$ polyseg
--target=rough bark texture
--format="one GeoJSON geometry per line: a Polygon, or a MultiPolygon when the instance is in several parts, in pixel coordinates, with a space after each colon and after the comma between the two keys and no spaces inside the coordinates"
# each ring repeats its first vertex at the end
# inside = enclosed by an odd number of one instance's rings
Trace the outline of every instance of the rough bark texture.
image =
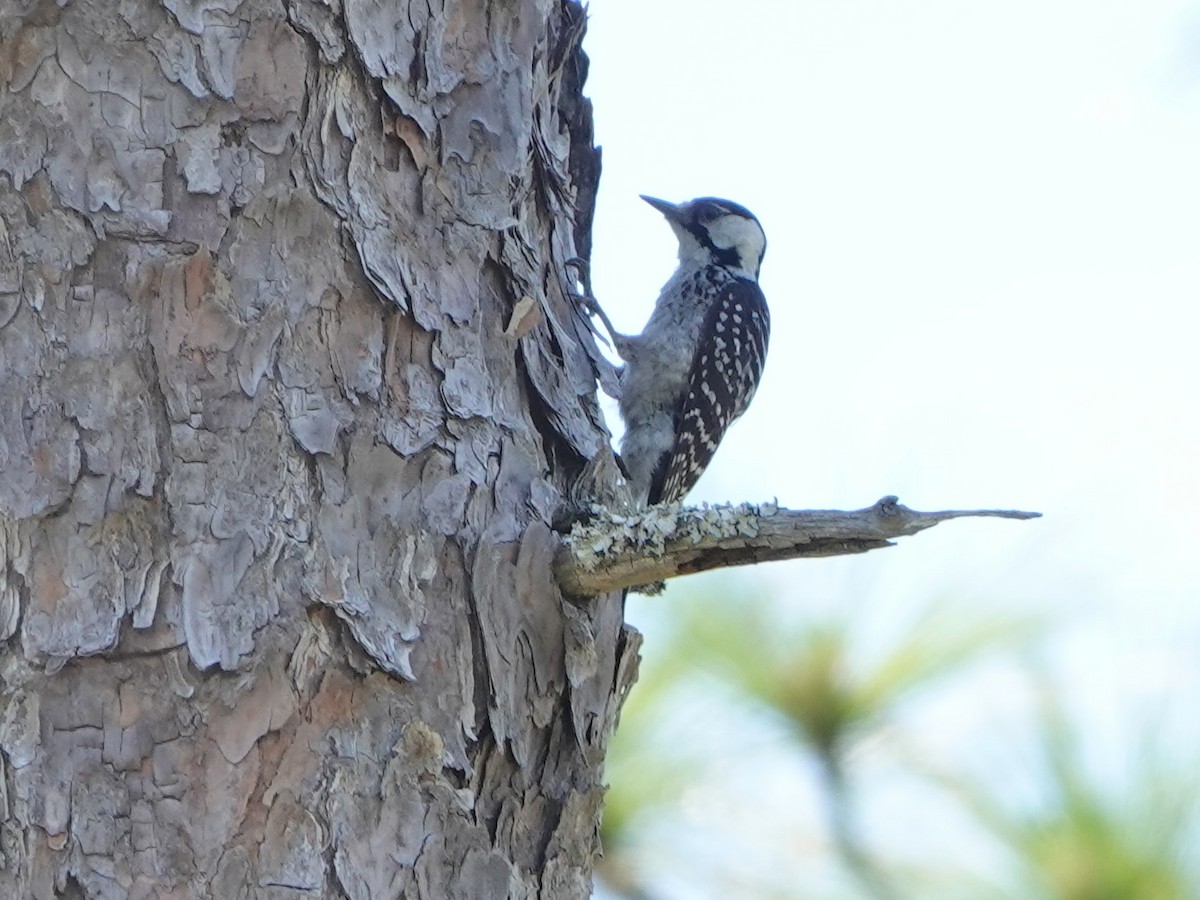
{"type": "Polygon", "coordinates": [[[594,345],[563,291],[564,260],[585,255],[598,163],[582,88],[582,9],[564,0],[417,2],[367,0],[0,0],[0,764],[0,897],[585,897],[589,892],[602,790],[598,770],[636,655],[615,595],[583,610],[564,604],[551,576],[553,511],[609,443],[595,400],[594,345]]]}

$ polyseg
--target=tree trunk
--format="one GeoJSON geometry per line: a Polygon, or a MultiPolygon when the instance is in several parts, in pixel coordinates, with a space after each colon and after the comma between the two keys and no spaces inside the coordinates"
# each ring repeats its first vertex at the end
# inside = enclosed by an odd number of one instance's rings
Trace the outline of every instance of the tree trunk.
{"type": "Polygon", "coordinates": [[[583,88],[583,9],[568,0],[461,0],[448,4],[346,0],[0,0],[0,737],[0,897],[580,897],[589,895],[602,793],[599,771],[618,707],[634,675],[637,646],[614,593],[581,610],[564,603],[551,574],[554,512],[586,475],[603,487],[609,439],[595,401],[595,347],[567,292],[565,260],[586,254],[598,165],[583,88]]]}

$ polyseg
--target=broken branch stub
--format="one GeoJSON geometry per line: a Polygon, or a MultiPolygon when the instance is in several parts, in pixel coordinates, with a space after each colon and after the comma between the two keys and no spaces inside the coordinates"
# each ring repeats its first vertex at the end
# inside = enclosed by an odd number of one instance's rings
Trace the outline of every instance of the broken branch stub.
{"type": "Polygon", "coordinates": [[[565,596],[578,600],[696,572],[768,561],[859,553],[891,545],[894,538],[911,535],[950,519],[967,517],[1036,518],[1041,513],[1010,510],[957,510],[922,512],[909,509],[891,495],[866,508],[854,511],[785,509],[773,504],[703,507],[685,507],[669,503],[626,515],[600,509],[587,524],[576,524],[565,538],[554,560],[555,575],[565,596]]]}

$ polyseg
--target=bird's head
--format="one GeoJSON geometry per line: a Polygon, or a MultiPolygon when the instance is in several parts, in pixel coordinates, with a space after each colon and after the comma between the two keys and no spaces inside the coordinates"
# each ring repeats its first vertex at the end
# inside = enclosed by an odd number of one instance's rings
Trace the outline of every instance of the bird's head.
{"type": "Polygon", "coordinates": [[[679,258],[681,263],[701,265],[715,264],[743,271],[756,280],[767,243],[764,232],[755,216],[743,206],[724,199],[704,197],[678,204],[643,195],[642,199],[657,209],[665,216],[679,240],[679,258]]]}

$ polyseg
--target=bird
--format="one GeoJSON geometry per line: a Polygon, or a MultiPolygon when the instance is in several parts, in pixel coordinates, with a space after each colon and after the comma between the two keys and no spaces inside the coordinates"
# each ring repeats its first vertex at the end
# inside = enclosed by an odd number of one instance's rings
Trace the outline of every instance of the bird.
{"type": "Polygon", "coordinates": [[[614,348],[625,363],[619,375],[619,410],[625,425],[620,454],[636,507],[682,500],[704,472],[731,423],[746,411],[762,376],[770,332],[770,315],[758,278],[766,246],[765,232],[756,217],[745,207],[725,199],[706,196],[677,204],[642,194],[642,198],[664,216],[678,240],[678,267],[662,289],[647,324],[639,335],[619,335],[609,326],[614,348]]]}

